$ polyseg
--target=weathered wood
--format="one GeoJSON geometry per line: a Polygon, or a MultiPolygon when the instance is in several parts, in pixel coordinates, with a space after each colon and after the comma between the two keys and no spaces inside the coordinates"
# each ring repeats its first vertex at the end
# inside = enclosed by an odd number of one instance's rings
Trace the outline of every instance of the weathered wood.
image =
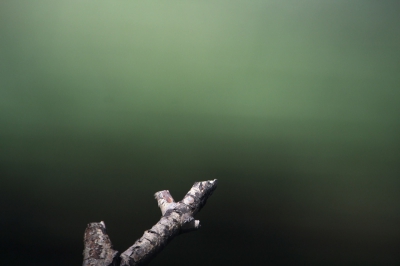
{"type": "Polygon", "coordinates": [[[83,266],[114,266],[118,265],[119,258],[118,255],[118,251],[113,250],[111,241],[108,236],[106,232],[106,228],[104,222],[102,221],[99,223],[90,223],[85,231],[84,238],[84,242],[85,248],[83,254],[84,258],[83,262],[83,266]]]}
{"type": "Polygon", "coordinates": [[[104,222],[89,224],[85,232],[84,243],[85,245],[83,266],[117,266],[115,265],[127,266],[146,265],[177,235],[200,228],[200,222],[194,219],[194,215],[200,211],[217,186],[217,179],[200,182],[195,182],[193,186],[181,201],[175,202],[168,190],[160,191],[154,194],[162,213],[162,218],[150,229],[145,231],[143,236],[138,240],[129,248],[119,256],[117,251],[113,250],[111,242],[107,234],[104,222]]]}

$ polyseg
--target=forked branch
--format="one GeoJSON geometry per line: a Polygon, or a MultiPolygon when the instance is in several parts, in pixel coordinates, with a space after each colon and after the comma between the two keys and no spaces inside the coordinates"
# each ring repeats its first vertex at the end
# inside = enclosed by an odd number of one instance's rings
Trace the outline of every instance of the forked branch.
{"type": "Polygon", "coordinates": [[[84,241],[85,248],[83,253],[84,257],[83,266],[106,266],[111,265],[115,266],[119,265],[123,266],[146,265],[176,236],[182,233],[197,230],[200,226],[200,222],[194,219],[194,215],[200,211],[217,186],[217,179],[200,182],[195,182],[193,186],[181,201],[175,202],[168,190],[160,191],[154,194],[162,213],[162,218],[150,229],[145,231],[143,236],[124,252],[120,254],[116,251],[112,249],[111,241],[106,232],[106,228],[104,222],[89,224],[85,232],[84,241]]]}

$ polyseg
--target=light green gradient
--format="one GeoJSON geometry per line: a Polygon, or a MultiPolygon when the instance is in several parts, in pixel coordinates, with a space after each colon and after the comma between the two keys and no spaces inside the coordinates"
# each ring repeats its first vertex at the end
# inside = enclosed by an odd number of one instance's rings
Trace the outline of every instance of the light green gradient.
{"type": "MultiPolygon", "coordinates": [[[[368,259],[369,249],[379,250],[378,262],[392,262],[396,255],[387,248],[399,238],[400,202],[399,161],[400,31],[397,1],[340,0],[324,1],[10,1],[0,2],[0,164],[6,177],[4,199],[8,201],[20,192],[26,193],[21,201],[41,202],[45,211],[37,220],[51,217],[59,224],[70,225],[72,221],[55,218],[50,205],[55,202],[69,213],[80,212],[75,227],[83,226],[85,190],[90,190],[94,201],[96,192],[106,193],[111,187],[116,194],[136,200],[135,195],[150,197],[156,190],[177,188],[182,195],[195,180],[220,178],[220,186],[215,195],[221,206],[230,205],[232,191],[245,187],[249,193],[241,196],[245,205],[268,194],[258,209],[260,216],[252,221],[243,221],[243,228],[253,223],[268,223],[270,208],[282,210],[280,216],[274,221],[302,236],[313,233],[334,240],[336,235],[351,246],[356,239],[372,244],[359,252],[343,251],[343,261],[351,257],[368,259]],[[52,189],[59,190],[59,199],[51,195],[52,189]]],[[[304,249],[305,258],[313,261],[312,251],[304,249]]],[[[146,203],[136,213],[144,213],[152,202],[146,203]]],[[[48,230],[52,235],[57,231],[49,221],[48,230]]],[[[66,230],[58,236],[68,239],[70,231],[66,230]]],[[[32,210],[27,207],[18,207],[28,213],[32,210]]]]}

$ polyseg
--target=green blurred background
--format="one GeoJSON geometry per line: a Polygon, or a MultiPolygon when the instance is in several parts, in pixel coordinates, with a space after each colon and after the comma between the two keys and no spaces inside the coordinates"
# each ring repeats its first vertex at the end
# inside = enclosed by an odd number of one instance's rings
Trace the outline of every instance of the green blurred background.
{"type": "Polygon", "coordinates": [[[153,193],[168,188],[176,200],[180,200],[190,188],[193,182],[218,178],[219,187],[198,216],[203,226],[201,230],[177,238],[153,261],[156,265],[400,265],[400,119],[400,6],[398,1],[346,0],[223,1],[26,1],[2,0],[0,6],[0,265],[78,265],[82,263],[83,233],[87,223],[104,220],[115,248],[124,251],[161,217],[153,193]]]}

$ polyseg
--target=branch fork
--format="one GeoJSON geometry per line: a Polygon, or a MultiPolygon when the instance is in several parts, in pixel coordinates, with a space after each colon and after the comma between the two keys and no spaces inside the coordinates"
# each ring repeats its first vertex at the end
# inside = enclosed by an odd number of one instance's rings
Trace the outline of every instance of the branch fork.
{"type": "Polygon", "coordinates": [[[162,216],[160,220],[150,229],[145,231],[142,237],[139,239],[129,248],[119,256],[118,252],[112,249],[111,241],[106,232],[106,228],[104,222],[89,224],[85,232],[84,243],[85,245],[83,266],[106,266],[110,265],[115,266],[119,265],[123,266],[146,265],[176,236],[180,234],[196,230],[200,228],[200,221],[194,219],[194,215],[198,213],[216,188],[217,184],[217,179],[200,182],[195,182],[193,186],[181,201],[176,203],[168,190],[159,191],[154,195],[161,210],[162,216]]]}

